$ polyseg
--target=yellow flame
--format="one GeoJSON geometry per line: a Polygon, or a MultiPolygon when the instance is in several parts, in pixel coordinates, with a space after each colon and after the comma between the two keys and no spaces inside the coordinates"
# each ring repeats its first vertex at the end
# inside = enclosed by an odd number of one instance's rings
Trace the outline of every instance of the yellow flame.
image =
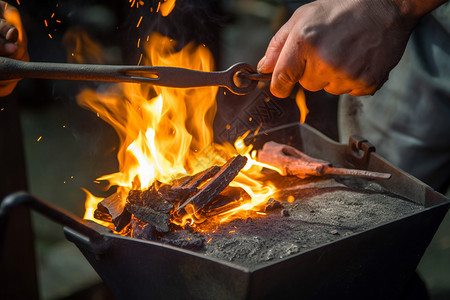
{"type": "MultiPolygon", "coordinates": [[[[105,175],[97,179],[108,181],[110,187],[116,185],[124,200],[131,189],[147,189],[156,181],[170,184],[174,179],[199,172],[213,165],[221,165],[233,156],[240,154],[246,156],[248,163],[229,186],[242,188],[251,197],[247,200],[240,199],[239,206],[224,212],[217,216],[217,223],[224,222],[240,217],[253,210],[259,210],[275,191],[275,187],[260,182],[262,168],[270,166],[257,162],[251,145],[246,145],[244,140],[249,133],[237,139],[234,146],[229,144],[218,145],[213,142],[212,124],[215,116],[217,87],[208,87],[185,89],[168,88],[143,84],[121,83],[112,85],[102,93],[88,89],[81,92],[77,99],[80,105],[91,110],[116,130],[119,138],[118,161],[120,169],[116,173],[105,175]]],[[[206,47],[192,43],[188,44],[180,51],[176,50],[177,42],[154,32],[142,45],[145,51],[142,59],[144,65],[180,67],[203,71],[214,71],[214,64],[212,54],[206,47]]],[[[175,224],[192,226],[205,221],[205,216],[201,215],[191,204],[184,207],[187,214],[177,219],[172,220],[175,224]]],[[[86,218],[91,218],[97,204],[101,199],[87,193],[86,210],[86,218]]]]}
{"type": "Polygon", "coordinates": [[[299,88],[297,93],[296,96],[296,102],[298,107],[300,111],[300,123],[304,123],[306,119],[306,117],[309,112],[309,111],[306,105],[306,99],[304,91],[302,88],[299,88]]]}

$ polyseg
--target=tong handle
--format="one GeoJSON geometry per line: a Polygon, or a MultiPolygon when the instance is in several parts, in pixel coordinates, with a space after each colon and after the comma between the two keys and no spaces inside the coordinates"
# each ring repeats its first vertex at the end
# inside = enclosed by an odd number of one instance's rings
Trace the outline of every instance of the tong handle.
{"type": "Polygon", "coordinates": [[[99,65],[91,64],[74,64],[58,63],[36,62],[26,62],[4,57],[0,57],[0,80],[18,79],[27,78],[55,79],[76,80],[101,81],[127,81],[124,75],[119,72],[124,66],[99,65]]]}
{"type": "Polygon", "coordinates": [[[235,64],[226,71],[206,72],[174,67],[136,66],[108,65],[82,64],[53,63],[43,62],[25,62],[4,57],[0,59],[0,80],[4,80],[28,78],[79,80],[117,82],[145,83],[154,85],[178,88],[187,88],[209,86],[219,86],[228,88],[232,92],[239,95],[247,94],[255,89],[259,80],[267,80],[267,76],[257,73],[251,65],[244,63],[235,64]]]}
{"type": "Polygon", "coordinates": [[[85,224],[84,221],[71,213],[39,199],[25,192],[17,192],[7,196],[0,204],[0,220],[6,217],[10,211],[15,207],[22,205],[26,206],[36,211],[57,223],[70,228],[80,233],[89,238],[92,242],[96,241],[100,241],[104,238],[99,232],[85,224]]]}

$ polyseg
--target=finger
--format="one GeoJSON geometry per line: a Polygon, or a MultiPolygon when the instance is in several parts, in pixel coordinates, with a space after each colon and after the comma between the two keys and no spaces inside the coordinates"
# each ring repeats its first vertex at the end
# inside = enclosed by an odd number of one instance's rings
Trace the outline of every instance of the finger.
{"type": "Polygon", "coordinates": [[[279,56],[278,60],[274,69],[270,89],[273,95],[279,98],[285,98],[289,96],[292,90],[295,85],[303,75],[306,63],[300,43],[296,42],[295,35],[290,35],[287,40],[279,56]]]}
{"type": "Polygon", "coordinates": [[[19,34],[18,30],[14,27],[11,27],[7,32],[5,36],[6,41],[13,43],[14,43],[18,41],[19,34]]]}
{"type": "Polygon", "coordinates": [[[292,17],[288,22],[281,27],[271,40],[267,49],[264,57],[260,61],[257,66],[258,71],[261,73],[272,73],[273,71],[279,56],[288,37],[295,23],[292,17]]]}
{"type": "Polygon", "coordinates": [[[5,3],[0,0],[0,10],[4,8],[4,20],[6,20],[8,24],[8,30],[0,26],[0,28],[3,28],[7,42],[3,48],[3,55],[16,59],[27,61],[29,60],[27,49],[27,38],[24,30],[19,12],[15,7],[11,5],[7,5],[5,10],[5,3]]]}
{"type": "Polygon", "coordinates": [[[376,90],[375,86],[366,84],[365,82],[358,80],[353,80],[348,78],[339,77],[333,78],[328,86],[323,89],[331,94],[338,95],[345,94],[349,94],[355,96],[360,96],[369,95],[373,94],[376,90]]]}
{"type": "Polygon", "coordinates": [[[16,44],[10,43],[5,43],[5,41],[0,40],[0,56],[10,56],[14,54],[15,54],[18,49],[18,47],[16,44]]]}
{"type": "Polygon", "coordinates": [[[299,81],[303,88],[307,90],[315,92],[323,89],[329,85],[329,75],[330,73],[327,67],[323,65],[322,61],[317,59],[310,57],[305,65],[304,72],[302,76],[299,81]]]}
{"type": "Polygon", "coordinates": [[[0,19],[0,36],[4,38],[6,38],[6,37],[8,33],[14,26],[6,21],[5,19],[0,19]]]}
{"type": "Polygon", "coordinates": [[[18,46],[14,44],[17,41],[18,35],[17,29],[5,20],[4,19],[0,19],[0,55],[4,56],[8,56],[14,54],[17,50],[18,46]]]}

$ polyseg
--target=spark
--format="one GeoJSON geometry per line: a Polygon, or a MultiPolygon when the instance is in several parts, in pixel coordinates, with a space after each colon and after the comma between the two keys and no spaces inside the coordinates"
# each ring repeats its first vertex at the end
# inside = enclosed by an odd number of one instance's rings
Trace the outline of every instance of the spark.
{"type": "Polygon", "coordinates": [[[52,19],[55,15],[55,13],[52,13],[51,17],[52,19]]]}
{"type": "Polygon", "coordinates": [[[139,37],[137,44],[137,48],[141,47],[140,46],[140,43],[141,39],[139,37]]]}
{"type": "Polygon", "coordinates": [[[48,27],[48,24],[46,19],[44,19],[45,28],[46,27],[48,27]]]}
{"type": "Polygon", "coordinates": [[[206,241],[207,245],[212,239],[213,238],[209,238],[207,242],[206,241]]]}
{"type": "Polygon", "coordinates": [[[17,4],[20,6],[21,5],[19,0],[17,0],[17,4]]]}
{"type": "Polygon", "coordinates": [[[138,28],[139,27],[141,22],[143,18],[143,16],[141,16],[138,22],[136,27],[138,28]]]}
{"type": "Polygon", "coordinates": [[[53,38],[51,34],[49,33],[48,35],[50,38],[51,40],[53,38]]]}
{"type": "Polygon", "coordinates": [[[40,136],[37,140],[38,143],[42,138],[42,136],[40,136]]]}
{"type": "Polygon", "coordinates": [[[143,55],[141,52],[139,60],[137,65],[140,65],[143,55]]]}
{"type": "Polygon", "coordinates": [[[230,233],[229,234],[236,232],[236,230],[232,230],[228,232],[230,233]]]}

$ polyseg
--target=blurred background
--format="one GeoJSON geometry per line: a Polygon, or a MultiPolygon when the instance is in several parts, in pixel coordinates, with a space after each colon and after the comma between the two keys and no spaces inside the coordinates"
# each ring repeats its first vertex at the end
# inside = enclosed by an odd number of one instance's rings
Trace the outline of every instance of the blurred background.
{"type": "MultiPolygon", "coordinates": [[[[205,45],[213,52],[218,70],[225,69],[237,62],[246,62],[256,67],[274,33],[288,18],[301,1],[239,0],[224,1],[216,0],[178,0],[174,10],[167,18],[155,13],[158,4],[157,0],[131,1],[72,0],[58,1],[33,1],[24,0],[9,3],[19,8],[28,37],[28,48],[31,61],[55,62],[76,62],[79,54],[89,63],[138,65],[142,50],[136,46],[139,38],[147,36],[151,31],[158,31],[180,42],[180,46],[192,41],[205,45]],[[80,53],[78,48],[80,43],[93,43],[88,53],[80,53]]],[[[15,153],[16,159],[20,159],[23,148],[24,167],[28,189],[32,194],[82,217],[84,213],[85,188],[99,196],[107,196],[93,180],[103,175],[117,171],[116,154],[118,139],[113,129],[93,113],[77,106],[76,95],[85,87],[100,89],[103,84],[95,83],[54,80],[23,79],[18,85],[13,94],[0,101],[0,117],[3,130],[0,148],[14,148],[0,153],[15,153]]],[[[111,299],[111,295],[98,276],[76,247],[65,239],[62,227],[32,212],[32,226],[34,234],[39,297],[43,299],[111,299]]],[[[419,273],[428,286],[431,299],[450,299],[450,220],[447,216],[419,265],[419,273]]],[[[337,141],[337,97],[322,92],[306,94],[307,105],[310,111],[306,122],[337,141]]],[[[4,160],[10,159],[2,155],[4,160]]]]}

